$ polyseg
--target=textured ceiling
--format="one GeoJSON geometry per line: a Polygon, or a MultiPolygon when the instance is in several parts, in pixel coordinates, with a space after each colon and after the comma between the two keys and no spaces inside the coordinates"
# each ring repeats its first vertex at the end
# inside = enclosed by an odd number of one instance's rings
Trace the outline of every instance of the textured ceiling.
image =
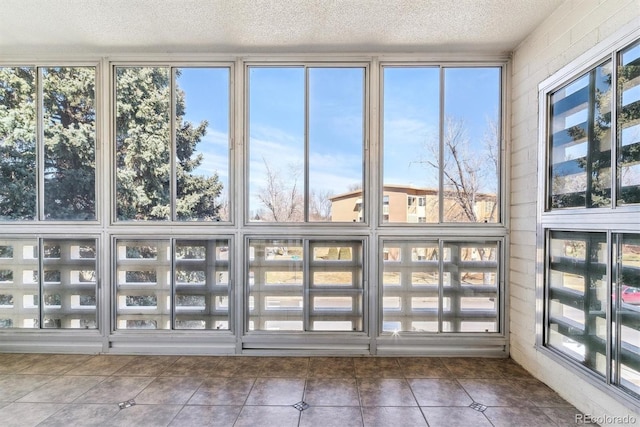
{"type": "Polygon", "coordinates": [[[134,53],[138,52],[161,53],[167,52],[266,53],[345,52],[349,53],[452,52],[504,53],[510,51],[565,0],[170,0],[2,0],[0,12],[0,56],[10,54],[59,53],[134,53]]]}

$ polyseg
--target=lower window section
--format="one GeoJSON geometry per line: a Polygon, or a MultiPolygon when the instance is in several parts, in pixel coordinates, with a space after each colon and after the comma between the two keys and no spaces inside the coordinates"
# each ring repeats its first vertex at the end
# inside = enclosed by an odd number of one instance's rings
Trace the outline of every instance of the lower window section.
{"type": "Polygon", "coordinates": [[[44,239],[16,239],[0,241],[0,328],[97,329],[97,248],[95,239],[64,239],[46,238],[44,239]]]}
{"type": "Polygon", "coordinates": [[[610,382],[636,395],[640,395],[640,235],[612,233],[609,241],[605,232],[579,232],[549,231],[546,283],[546,312],[545,345],[558,351],[598,374],[604,379],[609,376],[610,382]],[[608,269],[608,259],[613,260],[613,265],[608,269]],[[611,349],[609,359],[607,348],[611,349]]]}
{"type": "Polygon", "coordinates": [[[500,332],[499,323],[500,304],[498,280],[498,257],[499,243],[495,241],[424,241],[384,240],[383,245],[383,269],[382,273],[383,305],[382,331],[395,333],[404,332],[500,332]]]}
{"type": "Polygon", "coordinates": [[[229,278],[229,239],[200,240],[160,239],[139,240],[119,239],[116,243],[117,260],[116,265],[117,288],[116,295],[116,329],[188,329],[229,330],[230,283],[229,278]]]}
{"type": "Polygon", "coordinates": [[[248,244],[249,269],[248,274],[248,331],[364,331],[364,294],[363,244],[361,240],[255,239],[249,239],[248,244]]]}

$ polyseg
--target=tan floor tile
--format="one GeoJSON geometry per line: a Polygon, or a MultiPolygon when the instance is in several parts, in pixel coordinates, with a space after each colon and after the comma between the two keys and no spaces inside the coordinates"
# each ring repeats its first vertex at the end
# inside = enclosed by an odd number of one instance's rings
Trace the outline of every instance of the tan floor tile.
{"type": "Polygon", "coordinates": [[[447,369],[445,365],[439,358],[417,357],[410,357],[408,358],[397,358],[398,362],[406,378],[451,378],[452,376],[451,372],[447,369]]]}
{"type": "Polygon", "coordinates": [[[404,378],[404,374],[396,358],[374,357],[367,357],[363,358],[354,358],[354,362],[356,370],[356,376],[359,378],[371,377],[372,378],[404,378]]]}
{"type": "Polygon", "coordinates": [[[246,405],[254,405],[258,406],[273,405],[294,405],[302,400],[305,382],[305,379],[291,378],[258,378],[255,383],[251,391],[247,400],[246,405]]]}
{"type": "Polygon", "coordinates": [[[299,427],[362,427],[363,423],[361,411],[359,407],[313,407],[313,406],[301,412],[299,427]]]}
{"type": "Polygon", "coordinates": [[[297,427],[299,422],[300,415],[299,411],[291,406],[245,406],[242,409],[234,427],[297,427]]]}
{"type": "Polygon", "coordinates": [[[22,397],[57,378],[56,376],[34,375],[0,375],[0,401],[14,401],[22,397]]]}
{"type": "Polygon", "coordinates": [[[68,372],[69,375],[111,375],[135,359],[135,356],[109,355],[97,355],[99,356],[94,356],[68,372]]]}
{"type": "Polygon", "coordinates": [[[169,405],[165,404],[159,405],[141,405],[137,404],[128,408],[120,410],[114,417],[109,420],[108,427],[130,427],[153,426],[167,426],[176,416],[182,408],[182,405],[169,405]]]}
{"type": "Polygon", "coordinates": [[[278,377],[299,378],[303,378],[307,376],[309,364],[309,358],[305,357],[278,357],[276,358],[266,358],[263,364],[262,369],[259,375],[261,377],[278,377]]]}
{"type": "Polygon", "coordinates": [[[312,379],[307,379],[304,396],[304,401],[313,407],[320,406],[360,406],[357,384],[355,378],[346,378],[344,379],[330,378],[312,379]]]}
{"type": "Polygon", "coordinates": [[[486,417],[490,420],[494,427],[511,427],[515,426],[522,427],[530,427],[555,426],[555,424],[541,409],[534,407],[489,407],[484,413],[486,417]]]}
{"type": "Polygon", "coordinates": [[[107,378],[103,376],[60,376],[49,382],[37,389],[19,399],[18,402],[39,402],[62,403],[69,403],[71,402],[107,378]]]}
{"type": "Polygon", "coordinates": [[[351,378],[355,377],[355,366],[353,358],[347,357],[312,357],[310,360],[308,376],[310,378],[351,378]]]}
{"type": "Polygon", "coordinates": [[[183,356],[165,369],[161,376],[181,376],[198,377],[215,376],[217,371],[217,367],[221,360],[219,357],[207,356],[183,356]]]}
{"type": "Polygon", "coordinates": [[[242,356],[230,356],[220,358],[220,362],[218,364],[214,375],[222,377],[233,377],[254,378],[258,377],[265,362],[264,357],[242,356]]]}
{"type": "Polygon", "coordinates": [[[234,424],[243,406],[195,406],[185,405],[172,421],[170,425],[172,427],[232,427],[234,424]]]}
{"type": "Polygon", "coordinates": [[[148,386],[154,379],[153,377],[109,377],[76,399],[73,403],[109,403],[114,404],[135,398],[138,394],[148,386]]]}
{"type": "Polygon", "coordinates": [[[409,385],[405,379],[369,378],[358,379],[358,387],[362,406],[418,406],[409,385]]]}
{"type": "Polygon", "coordinates": [[[188,402],[189,405],[226,405],[230,406],[237,405],[243,405],[246,401],[255,381],[254,379],[244,378],[223,378],[217,377],[215,378],[208,378],[203,382],[195,393],[188,402]]]}
{"type": "Polygon", "coordinates": [[[66,405],[58,403],[13,403],[0,409],[0,419],[3,427],[26,427],[35,426],[60,410],[66,405]]]}
{"type": "Polygon", "coordinates": [[[422,410],[430,427],[492,427],[492,425],[483,413],[475,410],[469,407],[423,407],[422,410]]]}
{"type": "Polygon", "coordinates": [[[108,421],[116,415],[120,410],[117,405],[109,404],[80,404],[72,403],[67,405],[59,411],[49,417],[37,427],[58,427],[81,426],[85,427],[109,425],[108,421]]]}
{"type": "Polygon", "coordinates": [[[474,401],[486,406],[529,406],[533,404],[528,401],[528,396],[513,387],[510,380],[504,379],[469,379],[465,378],[457,380],[474,401]]]}
{"type": "Polygon", "coordinates": [[[204,378],[180,377],[158,377],[134,398],[137,404],[157,404],[180,405],[186,404],[203,382],[204,378]]]}
{"type": "Polygon", "coordinates": [[[404,427],[415,427],[428,426],[420,409],[416,407],[362,407],[364,427],[387,427],[391,426],[404,427]]]}
{"type": "Polygon", "coordinates": [[[113,374],[113,375],[124,376],[146,376],[153,377],[161,375],[164,371],[179,359],[179,356],[137,356],[132,361],[128,363],[113,374]]]}
{"type": "Polygon", "coordinates": [[[408,382],[420,406],[469,406],[473,401],[462,386],[455,379],[409,379],[408,382]]]}

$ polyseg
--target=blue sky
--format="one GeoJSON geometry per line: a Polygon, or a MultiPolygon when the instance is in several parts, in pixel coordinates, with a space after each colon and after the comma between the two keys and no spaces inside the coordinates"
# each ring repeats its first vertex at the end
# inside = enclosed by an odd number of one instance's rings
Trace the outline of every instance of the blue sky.
{"type": "MultiPolygon", "coordinates": [[[[313,67],[308,69],[308,82],[303,67],[251,67],[249,73],[249,136],[250,210],[254,211],[260,207],[255,195],[264,184],[266,171],[263,159],[267,161],[272,169],[287,177],[298,172],[298,187],[303,190],[305,128],[305,83],[308,87],[309,186],[313,190],[338,194],[362,182],[364,126],[364,90],[365,70],[360,67],[333,68],[313,67]]],[[[384,184],[405,184],[419,186],[437,187],[437,175],[434,169],[425,165],[425,161],[431,158],[430,145],[437,144],[440,116],[440,67],[384,67],[383,72],[384,85],[383,106],[384,184]]],[[[224,186],[228,188],[229,91],[229,70],[225,68],[182,68],[178,83],[186,94],[186,119],[197,123],[206,119],[209,123],[207,134],[198,148],[206,157],[199,171],[207,174],[216,169],[224,186]]],[[[444,68],[444,115],[464,122],[471,155],[481,155],[488,120],[497,120],[500,101],[500,69],[495,67],[475,68],[444,68]]]]}

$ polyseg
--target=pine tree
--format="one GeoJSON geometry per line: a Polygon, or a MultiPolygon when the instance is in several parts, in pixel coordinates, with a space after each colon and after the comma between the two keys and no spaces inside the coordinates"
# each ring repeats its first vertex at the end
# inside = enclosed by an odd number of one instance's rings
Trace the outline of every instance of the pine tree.
{"type": "MultiPolygon", "coordinates": [[[[36,105],[42,108],[44,145],[43,169],[44,193],[42,211],[46,220],[83,220],[95,218],[96,146],[95,69],[91,67],[51,67],[42,69],[42,99],[36,97],[36,69],[32,67],[0,67],[0,219],[27,220],[36,218],[37,182],[36,105]]],[[[118,220],[165,220],[170,218],[171,160],[171,117],[169,68],[157,67],[123,67],[117,69],[116,112],[116,207],[118,220]]],[[[204,158],[195,150],[206,132],[207,121],[195,125],[184,120],[186,104],[184,92],[177,89],[175,113],[176,149],[176,215],[179,220],[197,219],[206,220],[217,219],[220,207],[217,203],[222,187],[217,175],[202,176],[195,173],[204,158]]]]}

